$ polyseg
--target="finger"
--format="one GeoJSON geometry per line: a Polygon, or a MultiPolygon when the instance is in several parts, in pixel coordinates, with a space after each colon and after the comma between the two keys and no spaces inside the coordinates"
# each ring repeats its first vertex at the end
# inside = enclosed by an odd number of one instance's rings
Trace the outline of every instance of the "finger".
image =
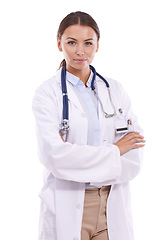
{"type": "Polygon", "coordinates": [[[59,132],[59,134],[60,136],[63,141],[64,143],[65,141],[61,135],[59,132]]]}
{"type": "Polygon", "coordinates": [[[127,137],[136,135],[140,135],[140,133],[138,132],[130,132],[125,135],[127,137]]]}
{"type": "Polygon", "coordinates": [[[143,143],[147,142],[143,139],[145,138],[136,137],[131,140],[129,141],[134,144],[135,143],[143,143]]]}
{"type": "Polygon", "coordinates": [[[134,149],[140,148],[145,146],[145,144],[134,144],[133,146],[133,150],[134,149]]]}
{"type": "Polygon", "coordinates": [[[129,141],[133,139],[137,139],[135,138],[139,139],[137,138],[143,139],[143,137],[137,133],[133,133],[129,135],[128,134],[128,139],[129,141]]]}
{"type": "Polygon", "coordinates": [[[139,139],[143,140],[144,138],[145,137],[139,134],[135,133],[130,135],[129,135],[128,139],[130,140],[135,139],[139,139]]]}

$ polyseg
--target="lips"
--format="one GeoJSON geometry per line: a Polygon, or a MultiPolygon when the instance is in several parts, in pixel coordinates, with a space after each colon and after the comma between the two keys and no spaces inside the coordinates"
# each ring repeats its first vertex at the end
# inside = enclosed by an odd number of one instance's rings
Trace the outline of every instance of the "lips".
{"type": "Polygon", "coordinates": [[[77,63],[83,63],[88,59],[75,59],[73,60],[77,63]]]}

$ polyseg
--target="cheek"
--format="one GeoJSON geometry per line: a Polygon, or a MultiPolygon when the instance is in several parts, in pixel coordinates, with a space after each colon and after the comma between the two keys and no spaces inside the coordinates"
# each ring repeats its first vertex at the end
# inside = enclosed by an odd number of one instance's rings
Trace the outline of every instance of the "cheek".
{"type": "Polygon", "coordinates": [[[92,59],[94,58],[96,51],[95,49],[91,51],[88,53],[89,58],[92,59]]]}
{"type": "Polygon", "coordinates": [[[70,58],[73,54],[73,49],[69,48],[70,47],[66,47],[64,48],[63,49],[63,53],[66,58],[70,58]]]}
{"type": "Polygon", "coordinates": [[[97,46],[93,45],[95,46],[92,46],[92,47],[88,49],[88,53],[90,56],[94,56],[97,50],[97,46]]]}

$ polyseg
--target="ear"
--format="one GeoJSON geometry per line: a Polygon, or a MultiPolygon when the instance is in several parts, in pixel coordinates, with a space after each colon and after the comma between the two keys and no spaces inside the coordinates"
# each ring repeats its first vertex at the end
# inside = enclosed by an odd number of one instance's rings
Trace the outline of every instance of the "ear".
{"type": "Polygon", "coordinates": [[[99,40],[97,43],[97,47],[96,52],[98,52],[99,48],[99,40]]]}
{"type": "Polygon", "coordinates": [[[60,39],[57,37],[57,44],[59,51],[63,52],[62,51],[62,48],[60,39]]]}

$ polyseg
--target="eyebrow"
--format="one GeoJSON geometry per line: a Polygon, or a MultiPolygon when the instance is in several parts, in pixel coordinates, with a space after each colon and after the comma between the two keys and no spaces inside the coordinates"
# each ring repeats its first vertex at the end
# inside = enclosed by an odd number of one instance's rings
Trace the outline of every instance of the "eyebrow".
{"type": "Polygon", "coordinates": [[[85,41],[95,40],[92,38],[88,38],[90,39],[86,39],[85,41]]]}
{"type": "MultiPolygon", "coordinates": [[[[72,37],[68,37],[67,39],[66,37],[66,40],[71,39],[75,41],[76,41],[78,40],[72,37]]],[[[88,41],[93,40],[94,42],[94,39],[92,38],[90,38],[83,41],[88,41]]]]}

